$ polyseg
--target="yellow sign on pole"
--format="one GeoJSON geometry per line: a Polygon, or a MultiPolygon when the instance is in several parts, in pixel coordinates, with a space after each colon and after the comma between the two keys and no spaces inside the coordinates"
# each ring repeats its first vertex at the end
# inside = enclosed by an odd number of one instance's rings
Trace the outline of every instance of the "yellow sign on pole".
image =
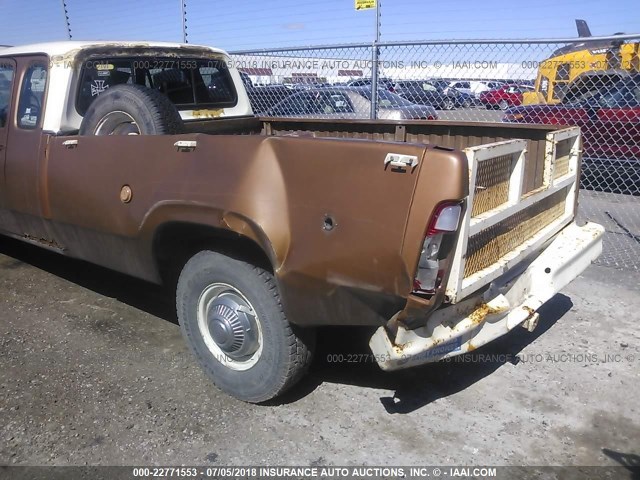
{"type": "Polygon", "coordinates": [[[370,9],[376,8],[376,1],[378,0],[355,0],[355,11],[370,9]]]}

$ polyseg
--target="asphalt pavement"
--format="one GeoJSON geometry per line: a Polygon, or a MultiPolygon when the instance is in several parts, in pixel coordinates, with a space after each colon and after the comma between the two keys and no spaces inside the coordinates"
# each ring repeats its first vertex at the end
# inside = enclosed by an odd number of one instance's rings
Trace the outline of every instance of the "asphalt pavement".
{"type": "Polygon", "coordinates": [[[520,328],[492,344],[454,360],[395,373],[384,373],[371,363],[347,360],[367,351],[369,328],[326,328],[320,332],[318,352],[309,377],[285,397],[269,405],[249,405],[225,396],[204,377],[184,345],[176,320],[172,297],[158,287],[4,238],[0,240],[0,465],[129,465],[133,464],[264,465],[439,465],[617,465],[640,460],[640,328],[639,272],[594,265],[542,308],[539,326],[532,334],[520,328]]]}

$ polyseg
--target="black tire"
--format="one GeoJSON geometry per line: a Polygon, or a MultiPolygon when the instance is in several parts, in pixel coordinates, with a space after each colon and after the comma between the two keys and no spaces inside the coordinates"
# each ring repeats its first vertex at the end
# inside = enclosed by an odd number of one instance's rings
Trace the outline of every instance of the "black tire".
{"type": "Polygon", "coordinates": [[[510,107],[509,103],[505,100],[503,98],[498,104],[498,108],[501,110],[505,110],[509,108],[510,107]]]}
{"type": "Polygon", "coordinates": [[[241,400],[252,403],[264,402],[280,395],[300,380],[306,372],[311,362],[315,345],[315,331],[311,329],[302,329],[290,324],[284,313],[276,283],[272,274],[254,265],[211,251],[202,251],[190,259],[182,270],[177,287],[177,312],[183,335],[204,371],[221,390],[241,400]],[[215,348],[220,348],[211,334],[210,323],[216,312],[216,303],[221,296],[209,298],[208,294],[220,284],[234,289],[244,297],[257,327],[262,342],[257,361],[252,355],[248,361],[249,368],[238,370],[237,364],[228,363],[228,358],[208,346],[213,343],[215,348]],[[206,322],[205,331],[210,333],[203,333],[201,318],[206,322]],[[204,307],[205,316],[198,313],[204,307]],[[235,369],[228,365],[236,365],[235,369]]]}
{"type": "Polygon", "coordinates": [[[183,124],[179,112],[173,103],[163,94],[158,91],[139,85],[120,84],[110,87],[96,98],[91,104],[85,114],[79,130],[79,135],[112,135],[116,134],[165,135],[181,133],[183,124]]]}

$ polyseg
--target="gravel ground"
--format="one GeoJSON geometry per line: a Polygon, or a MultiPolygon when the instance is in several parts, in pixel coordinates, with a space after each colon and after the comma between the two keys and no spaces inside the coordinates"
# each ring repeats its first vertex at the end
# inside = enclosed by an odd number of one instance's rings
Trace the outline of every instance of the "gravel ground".
{"type": "Polygon", "coordinates": [[[587,190],[580,190],[580,198],[579,217],[584,220],[594,221],[604,226],[606,230],[603,242],[603,254],[597,259],[596,264],[620,269],[633,270],[640,273],[640,196],[635,196],[587,190]]]}
{"type": "Polygon", "coordinates": [[[521,329],[455,362],[442,363],[397,373],[384,373],[371,363],[332,363],[330,354],[366,353],[369,329],[327,329],[320,331],[319,350],[309,378],[281,401],[268,406],[248,405],[225,396],[206,380],[184,346],[170,297],[158,288],[124,276],[0,238],[0,464],[63,465],[193,464],[206,465],[261,464],[282,465],[364,464],[598,465],[640,464],[640,415],[637,399],[640,393],[640,318],[639,273],[594,265],[543,308],[539,327],[533,334],[521,329]]]}

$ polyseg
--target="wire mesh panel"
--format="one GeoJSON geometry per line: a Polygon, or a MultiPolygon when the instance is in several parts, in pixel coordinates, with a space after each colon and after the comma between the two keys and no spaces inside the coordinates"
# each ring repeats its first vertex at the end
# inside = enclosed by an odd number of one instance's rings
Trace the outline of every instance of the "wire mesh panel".
{"type": "Polygon", "coordinates": [[[467,277],[495,263],[505,255],[524,243],[565,213],[565,202],[567,195],[566,190],[560,190],[541,201],[513,215],[503,222],[495,225],[472,236],[468,240],[467,257],[463,276],[467,277]]]}
{"type": "Polygon", "coordinates": [[[479,164],[475,189],[475,198],[472,208],[472,215],[476,216],[499,206],[507,202],[509,198],[509,189],[513,159],[511,155],[502,155],[488,160],[479,164]]]}
{"type": "MultiPolygon", "coordinates": [[[[548,124],[580,127],[582,135],[581,215],[607,225],[605,253],[598,262],[623,268],[640,269],[640,34],[607,37],[555,40],[393,42],[236,52],[232,57],[245,80],[255,112],[267,116],[350,119],[371,118],[398,120],[434,119],[449,121],[548,124]]],[[[490,209],[504,194],[505,180],[491,174],[491,180],[484,190],[477,192],[479,210],[485,201],[490,209]]],[[[556,143],[554,179],[567,175],[570,141],[556,143]]],[[[500,171],[499,158],[487,165],[483,169],[500,171]]]]}

